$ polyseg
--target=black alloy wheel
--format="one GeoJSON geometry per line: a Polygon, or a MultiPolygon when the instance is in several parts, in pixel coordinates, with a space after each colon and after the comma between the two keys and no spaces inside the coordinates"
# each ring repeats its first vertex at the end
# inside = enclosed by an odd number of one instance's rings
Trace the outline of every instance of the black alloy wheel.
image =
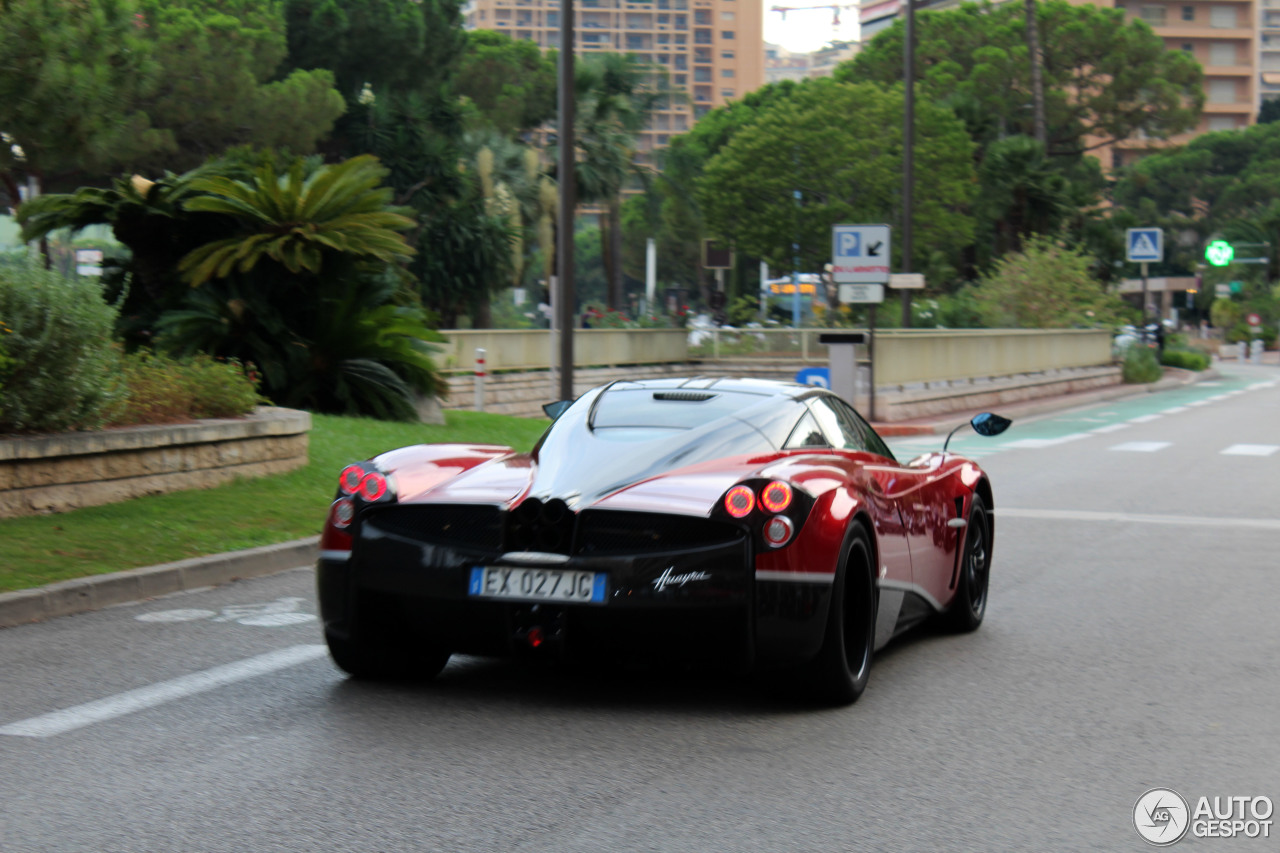
{"type": "Polygon", "coordinates": [[[864,528],[858,523],[852,534],[844,564],[837,573],[832,592],[823,647],[814,662],[813,685],[816,700],[824,704],[847,705],[857,700],[867,686],[874,644],[877,600],[871,545],[864,528]]]}
{"type": "Polygon", "coordinates": [[[976,494],[972,498],[959,570],[958,588],[954,601],[944,617],[948,627],[957,632],[969,632],[977,629],[984,619],[988,598],[991,552],[991,537],[987,510],[981,497],[976,494]]]}

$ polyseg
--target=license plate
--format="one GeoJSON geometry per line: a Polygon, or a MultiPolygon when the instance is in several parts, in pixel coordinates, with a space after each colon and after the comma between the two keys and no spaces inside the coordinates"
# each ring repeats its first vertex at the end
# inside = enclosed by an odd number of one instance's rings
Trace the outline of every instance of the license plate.
{"type": "Polygon", "coordinates": [[[573,603],[604,603],[607,577],[604,573],[533,567],[477,567],[471,570],[468,595],[492,598],[573,603]]]}

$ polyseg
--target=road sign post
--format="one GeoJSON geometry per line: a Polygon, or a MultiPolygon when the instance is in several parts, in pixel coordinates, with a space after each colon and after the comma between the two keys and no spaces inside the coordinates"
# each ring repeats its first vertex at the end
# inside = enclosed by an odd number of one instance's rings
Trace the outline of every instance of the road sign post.
{"type": "Polygon", "coordinates": [[[839,300],[845,302],[869,305],[868,353],[869,357],[869,404],[868,419],[874,419],[875,407],[875,371],[874,342],[877,306],[884,300],[884,285],[890,282],[890,226],[882,224],[833,225],[832,278],[839,286],[839,300]]]}
{"type": "Polygon", "coordinates": [[[1145,335],[1148,312],[1148,263],[1153,262],[1161,262],[1163,258],[1163,232],[1161,228],[1143,227],[1126,229],[1126,255],[1128,262],[1141,263],[1142,293],[1141,317],[1145,335]]]}

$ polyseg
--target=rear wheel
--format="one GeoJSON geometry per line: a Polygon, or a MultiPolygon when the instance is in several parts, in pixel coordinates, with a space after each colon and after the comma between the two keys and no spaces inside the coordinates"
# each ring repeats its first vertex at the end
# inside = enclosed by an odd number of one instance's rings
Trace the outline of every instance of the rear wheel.
{"type": "Polygon", "coordinates": [[[843,568],[838,571],[833,587],[823,647],[814,663],[814,697],[825,704],[848,705],[857,700],[867,686],[875,635],[876,594],[871,545],[865,530],[859,525],[854,531],[843,568]]]}
{"type": "Polygon", "coordinates": [[[950,608],[943,617],[945,625],[953,631],[970,632],[977,629],[983,621],[988,598],[989,572],[991,557],[991,535],[986,507],[981,497],[975,493],[972,499],[963,549],[961,553],[957,593],[950,608]]]}

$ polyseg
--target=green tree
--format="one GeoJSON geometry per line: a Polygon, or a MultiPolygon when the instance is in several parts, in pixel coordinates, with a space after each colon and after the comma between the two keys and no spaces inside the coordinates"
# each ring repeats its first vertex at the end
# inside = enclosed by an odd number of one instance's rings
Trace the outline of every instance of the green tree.
{"type": "Polygon", "coordinates": [[[335,89],[332,72],[294,69],[281,79],[274,78],[287,53],[283,8],[280,0],[139,0],[140,30],[150,43],[152,57],[161,70],[154,90],[140,102],[155,126],[168,134],[168,153],[149,160],[148,165],[180,170],[191,168],[234,145],[246,144],[309,154],[345,109],[343,99],[335,89]]]}
{"type": "Polygon", "coordinates": [[[29,182],[33,191],[69,172],[106,171],[141,159],[166,145],[165,135],[154,128],[139,102],[156,83],[157,66],[151,57],[150,45],[141,33],[132,0],[74,3],[57,0],[6,0],[0,4],[0,183],[13,207],[20,201],[19,186],[29,182]]]}
{"type": "MultiPolygon", "coordinates": [[[[1194,58],[1184,52],[1169,50],[1141,19],[1126,20],[1123,10],[1073,4],[1064,0],[1044,0],[1035,8],[1042,50],[1048,156],[1075,155],[1141,134],[1160,140],[1194,127],[1204,100],[1203,73],[1194,58]]],[[[972,105],[970,130],[980,145],[1013,132],[1035,137],[1031,92],[1031,64],[1027,52],[1025,7],[1020,4],[964,4],[958,9],[921,13],[917,19],[917,71],[922,99],[972,105]]],[[[896,22],[849,62],[836,69],[835,78],[847,81],[875,81],[887,86],[901,79],[903,23],[896,22]]]]}
{"type": "Polygon", "coordinates": [[[1089,327],[1114,324],[1130,313],[1118,297],[1107,293],[1092,273],[1092,260],[1079,249],[1066,246],[1053,238],[1038,235],[1029,238],[1023,251],[1009,254],[996,261],[992,269],[970,292],[985,326],[999,328],[1056,328],[1089,327]]]}
{"type": "MultiPolygon", "coordinates": [[[[899,217],[902,95],[900,89],[886,90],[873,85],[819,80],[798,89],[794,97],[768,106],[709,160],[697,187],[698,201],[710,231],[778,268],[792,268],[792,242],[798,243],[801,268],[815,270],[830,260],[830,226],[842,222],[896,221],[899,217]]],[[[917,107],[916,169],[930,180],[919,188],[915,209],[918,239],[912,268],[926,271],[932,281],[948,280],[954,274],[946,260],[973,238],[973,222],[968,210],[974,186],[972,146],[959,120],[949,111],[925,101],[917,107]]]]}
{"type": "Polygon", "coordinates": [[[454,89],[476,113],[471,124],[486,125],[507,136],[514,136],[537,127],[554,116],[556,111],[556,51],[544,53],[532,41],[513,39],[505,33],[488,30],[474,30],[466,33],[466,45],[458,66],[454,89]]]}

